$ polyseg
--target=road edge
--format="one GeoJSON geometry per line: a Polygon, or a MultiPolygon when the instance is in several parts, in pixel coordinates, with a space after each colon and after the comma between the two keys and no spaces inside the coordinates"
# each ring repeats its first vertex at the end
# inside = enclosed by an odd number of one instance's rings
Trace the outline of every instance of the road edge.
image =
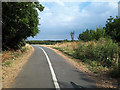
{"type": "Polygon", "coordinates": [[[111,77],[110,79],[100,75],[96,74],[92,73],[94,72],[89,71],[87,67],[84,65],[80,65],[83,63],[78,63],[76,60],[71,58],[70,56],[66,55],[62,52],[58,50],[52,48],[52,45],[39,45],[47,48],[48,48],[52,50],[57,54],[64,58],[66,61],[79,70],[85,74],[86,76],[87,77],[94,81],[95,81],[95,83],[98,89],[99,88],[117,88],[116,84],[114,85],[112,84],[115,82],[117,81],[112,82],[112,81],[111,77]],[[79,67],[83,66],[82,68],[84,67],[85,69],[84,71],[83,69],[81,71],[81,68],[79,67]],[[105,82],[104,83],[104,84],[101,83],[105,82]],[[100,78],[102,79],[99,79],[100,78]]]}
{"type": "MultiPolygon", "coordinates": [[[[15,60],[13,63],[14,66],[6,68],[7,74],[9,74],[11,75],[8,75],[7,79],[3,80],[1,81],[3,81],[2,84],[2,88],[11,88],[14,83],[15,83],[15,79],[19,74],[22,69],[23,69],[24,65],[28,62],[30,57],[34,51],[34,49],[30,44],[29,47],[30,51],[26,52],[28,53],[23,54],[23,55],[19,60],[15,60]],[[11,73],[12,74],[10,74],[10,73],[11,73]]],[[[3,71],[3,70],[2,69],[2,71],[3,71]]]]}

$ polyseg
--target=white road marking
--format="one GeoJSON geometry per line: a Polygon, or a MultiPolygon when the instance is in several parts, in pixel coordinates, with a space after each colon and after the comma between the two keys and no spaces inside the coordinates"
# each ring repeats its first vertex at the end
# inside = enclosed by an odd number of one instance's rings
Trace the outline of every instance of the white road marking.
{"type": "Polygon", "coordinates": [[[60,90],[60,87],[57,80],[54,70],[51,63],[49,58],[47,54],[43,48],[40,47],[39,46],[40,50],[41,48],[44,53],[47,59],[48,63],[52,76],[52,77],[56,90],[60,90]]]}

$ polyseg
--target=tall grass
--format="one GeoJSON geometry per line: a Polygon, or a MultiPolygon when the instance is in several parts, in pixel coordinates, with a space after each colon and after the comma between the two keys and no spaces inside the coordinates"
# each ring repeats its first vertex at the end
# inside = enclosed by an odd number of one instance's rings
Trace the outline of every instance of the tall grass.
{"type": "Polygon", "coordinates": [[[2,54],[2,65],[5,66],[10,66],[10,65],[13,61],[18,59],[18,58],[22,57],[23,54],[27,53],[30,48],[29,45],[27,45],[18,50],[14,51],[15,50],[7,51],[3,51],[2,54]]]}
{"type": "Polygon", "coordinates": [[[110,73],[114,72],[114,76],[118,75],[119,70],[118,67],[119,67],[118,64],[120,52],[120,48],[119,48],[118,44],[115,43],[111,40],[113,39],[105,38],[101,38],[97,41],[93,41],[85,42],[81,41],[77,42],[66,42],[61,44],[61,43],[56,44],[54,48],[58,49],[63,52],[75,58],[80,60],[81,61],[86,63],[90,66],[91,66],[90,70],[94,70],[96,72],[97,72],[96,66],[97,68],[100,67],[101,69],[105,68],[109,68],[110,72],[111,71],[110,73]],[[96,69],[96,71],[95,70],[96,69]]]}
{"type": "Polygon", "coordinates": [[[111,40],[111,39],[102,38],[100,39],[94,43],[95,42],[91,42],[80,44],[78,44],[77,48],[74,53],[74,57],[77,58],[84,60],[84,59],[88,59],[94,61],[96,61],[101,62],[99,63],[103,65],[101,66],[105,66],[109,67],[114,66],[119,62],[116,60],[120,59],[118,57],[119,53],[119,49],[118,45],[111,40]]]}

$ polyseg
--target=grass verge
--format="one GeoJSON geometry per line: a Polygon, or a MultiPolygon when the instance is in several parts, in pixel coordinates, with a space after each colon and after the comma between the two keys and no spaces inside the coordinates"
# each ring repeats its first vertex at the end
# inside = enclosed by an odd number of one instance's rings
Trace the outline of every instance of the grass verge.
{"type": "MultiPolygon", "coordinates": [[[[68,57],[66,60],[68,60],[70,58],[72,61],[73,64],[74,62],[77,64],[73,65],[76,67],[77,65],[79,69],[80,70],[90,75],[90,78],[96,79],[94,80],[97,82],[97,86],[101,88],[116,88],[118,87],[118,83],[116,79],[110,77],[108,72],[111,72],[111,68],[101,65],[101,63],[97,61],[86,58],[84,58],[80,59],[75,57],[74,54],[77,48],[77,46],[79,42],[68,42],[64,43],[59,44],[61,43],[59,43],[55,45],[49,46],[52,48],[56,50],[58,50],[64,54],[64,55],[68,57]]],[[[116,71],[115,73],[113,69],[112,75],[116,76],[115,75],[116,71]]],[[[92,43],[92,42],[87,42],[85,43],[89,45],[89,43],[92,43]]],[[[85,42],[80,42],[81,44],[85,42]]],[[[97,43],[95,42],[93,42],[95,44],[97,43]]]]}
{"type": "Polygon", "coordinates": [[[22,68],[26,62],[27,62],[29,57],[33,52],[34,51],[33,47],[27,44],[25,44],[27,45],[23,47],[19,50],[15,51],[3,51],[2,56],[2,88],[10,88],[13,83],[14,83],[15,79],[15,78],[19,73],[22,69],[22,68]]]}
{"type": "MultiPolygon", "coordinates": [[[[101,73],[109,71],[109,68],[105,67],[104,67],[101,65],[97,63],[99,62],[95,61],[91,61],[87,59],[83,60],[78,60],[80,59],[77,60],[79,64],[81,61],[84,66],[85,64],[87,68],[92,72],[97,74],[98,72],[100,74],[101,73]]],[[[78,59],[74,57],[73,53],[68,51],[65,49],[59,47],[55,47],[53,46],[52,48],[60,51],[69,56],[71,57],[69,58],[76,59],[78,59]]]]}

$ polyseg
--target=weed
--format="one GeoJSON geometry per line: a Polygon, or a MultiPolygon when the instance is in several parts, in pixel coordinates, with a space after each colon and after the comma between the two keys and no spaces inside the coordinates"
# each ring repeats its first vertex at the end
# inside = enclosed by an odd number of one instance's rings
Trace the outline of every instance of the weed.
{"type": "Polygon", "coordinates": [[[3,66],[9,67],[12,62],[11,61],[7,61],[3,63],[3,66]]]}
{"type": "Polygon", "coordinates": [[[25,47],[21,49],[21,51],[22,53],[27,51],[27,48],[25,47]]]}
{"type": "Polygon", "coordinates": [[[10,52],[10,55],[14,55],[16,54],[12,52],[11,54],[10,52]]]}

